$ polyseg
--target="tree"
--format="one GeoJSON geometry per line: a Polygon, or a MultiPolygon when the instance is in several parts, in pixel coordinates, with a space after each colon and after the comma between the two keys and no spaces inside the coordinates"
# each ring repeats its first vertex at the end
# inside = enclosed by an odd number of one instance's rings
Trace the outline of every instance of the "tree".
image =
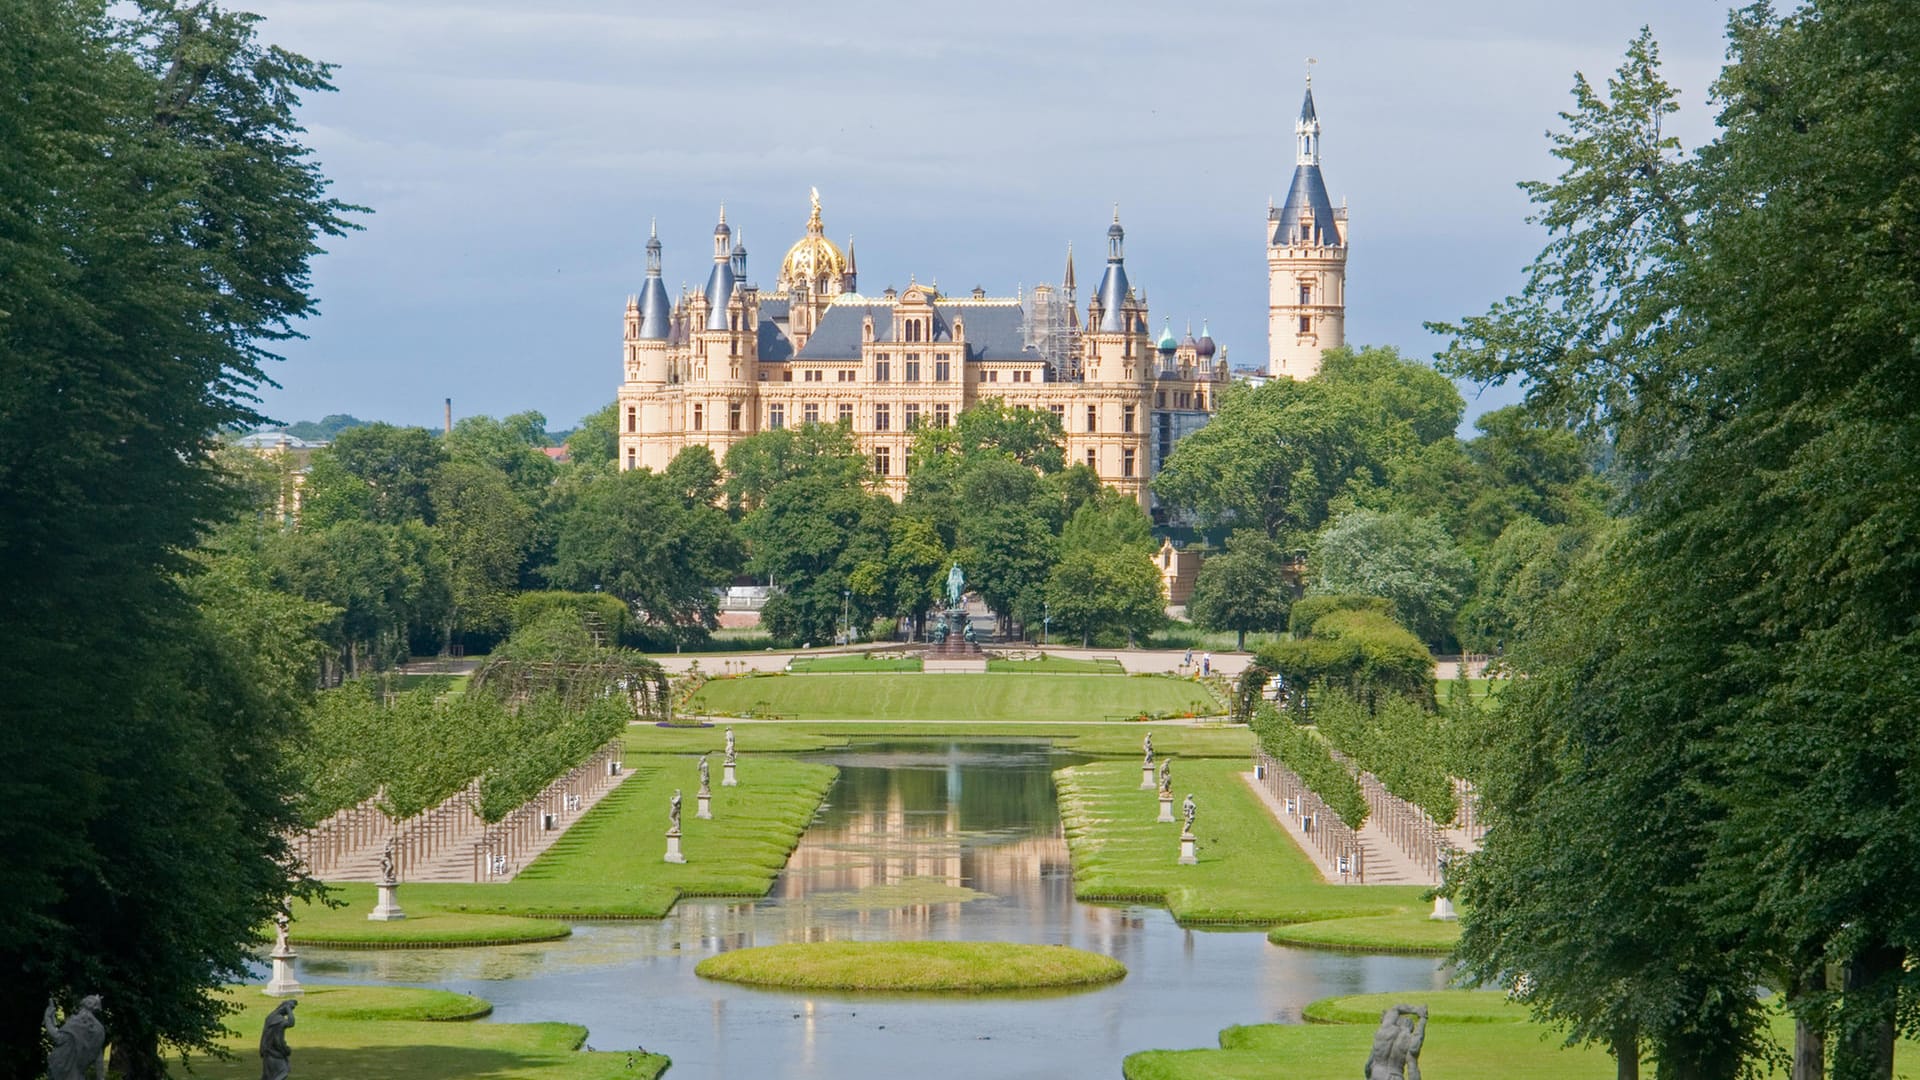
{"type": "Polygon", "coordinates": [[[1523,516],[1506,527],[1482,560],[1472,598],[1462,607],[1458,622],[1460,640],[1467,650],[1482,653],[1503,653],[1506,642],[1524,639],[1548,600],[1568,581],[1574,567],[1592,545],[1593,529],[1573,526],[1551,526],[1523,516]]]}
{"type": "Polygon", "coordinates": [[[1237,649],[1245,651],[1248,632],[1279,632],[1285,630],[1293,594],[1285,578],[1286,559],[1281,549],[1257,529],[1238,530],[1228,538],[1225,551],[1208,557],[1201,564],[1188,605],[1190,619],[1204,629],[1237,632],[1237,649]]]}
{"type": "Polygon", "coordinates": [[[557,521],[554,560],[544,573],[553,587],[583,591],[604,590],[633,606],[640,630],[673,641],[699,640],[717,626],[716,590],[727,585],[744,560],[739,542],[725,513],[712,504],[712,490],[691,492],[666,474],[639,469],[611,473],[588,484],[557,521]]]}
{"type": "Polygon", "coordinates": [[[446,560],[450,595],[449,634],[504,635],[509,628],[509,607],[518,586],[522,564],[533,540],[534,512],[517,498],[503,475],[493,469],[455,459],[442,466],[435,475],[430,494],[437,522],[433,529],[436,543],[446,560]]]}
{"type": "Polygon", "coordinates": [[[1110,630],[1124,633],[1130,642],[1158,628],[1164,621],[1164,594],[1160,575],[1152,560],[1151,522],[1135,500],[1103,487],[1080,506],[1061,533],[1058,558],[1045,586],[1045,599],[1052,621],[1068,633],[1080,633],[1083,646],[1089,645],[1094,634],[1110,630]]]}
{"type": "Polygon", "coordinates": [[[450,459],[490,468],[504,475],[515,493],[531,506],[539,503],[556,476],[559,467],[543,451],[550,441],[542,413],[529,410],[500,419],[482,415],[464,417],[456,423],[446,439],[446,453],[450,459]]]}
{"type": "Polygon", "coordinates": [[[617,467],[618,451],[618,401],[584,416],[565,442],[570,463],[574,469],[598,472],[612,472],[617,467]]]}
{"type": "Polygon", "coordinates": [[[446,449],[427,429],[376,423],[342,431],[331,445],[315,453],[313,465],[318,475],[309,482],[315,487],[312,526],[323,527],[349,518],[391,525],[412,521],[433,522],[430,491],[433,475],[446,459],[446,449]],[[364,493],[337,497],[353,509],[339,514],[326,512],[332,498],[326,487],[332,483],[351,484],[357,480],[364,493]]]}
{"type": "Polygon", "coordinates": [[[894,516],[890,526],[886,567],[891,578],[890,587],[896,613],[912,619],[916,636],[925,637],[925,613],[943,600],[945,592],[945,578],[951,564],[949,553],[932,521],[903,512],[894,516]]]}
{"type": "Polygon", "coordinates": [[[1388,600],[1396,619],[1428,643],[1443,643],[1452,633],[1453,618],[1473,585],[1473,564],[1434,521],[1424,519],[1356,509],[1329,525],[1316,540],[1310,563],[1310,592],[1380,596],[1388,600]]]}
{"type": "Polygon", "coordinates": [[[160,1075],[162,1042],[203,1051],[220,1035],[218,985],[246,973],[256,932],[289,891],[293,865],[280,836],[295,824],[277,743],[288,721],[264,687],[279,684],[254,658],[266,642],[235,640],[225,615],[199,614],[178,576],[203,530],[235,504],[210,460],[216,432],[259,425],[250,395],[264,380],[271,346],[313,310],[307,269],[321,235],[341,235],[351,208],[331,198],[293,119],[303,94],[327,89],[327,67],[256,42],[252,19],[211,6],[59,4],[12,0],[0,4],[0,82],[16,105],[0,112],[0,442],[0,729],[7,731],[0,769],[0,967],[0,1074],[35,1075],[44,1061],[36,1019],[48,998],[103,993],[117,1071],[139,1080],[160,1075]]]}

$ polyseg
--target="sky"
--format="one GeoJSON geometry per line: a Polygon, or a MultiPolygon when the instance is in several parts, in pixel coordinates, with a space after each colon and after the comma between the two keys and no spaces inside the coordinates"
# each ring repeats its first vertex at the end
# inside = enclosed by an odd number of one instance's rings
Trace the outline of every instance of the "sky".
{"type": "MultiPolygon", "coordinates": [[[[1084,299],[1098,275],[1115,203],[1127,232],[1128,276],[1146,295],[1154,328],[1208,325],[1236,367],[1266,365],[1264,234],[1268,200],[1285,196],[1308,56],[1323,135],[1323,171],[1334,200],[1349,203],[1348,340],[1429,360],[1445,344],[1422,324],[1477,313],[1514,290],[1543,240],[1516,182],[1556,175],[1546,140],[1578,71],[1603,82],[1640,26],[1651,25],[1684,110],[1668,128],[1690,147],[1712,137],[1711,83],[1724,57],[1725,3],[1664,0],[1358,0],[1344,4],[1249,0],[1196,4],[979,0],[942,6],[858,2],[679,5],[487,0],[254,0],[263,40],[335,65],[335,93],[311,96],[300,115],[335,197],[370,208],[361,231],[328,240],[312,276],[320,307],[262,392],[263,410],[283,423],[335,413],[437,427],[448,396],[457,416],[539,410],[558,431],[613,399],[620,377],[621,314],[642,280],[649,221],[658,220],[669,292],[704,281],[719,204],[749,247],[749,279],[770,289],[786,249],[804,233],[810,187],[818,187],[829,237],[855,237],[862,292],[919,281],[1002,296],[1059,277],[1072,242],[1084,299]]],[[[1517,400],[1516,389],[1464,387],[1470,415],[1517,400]]]]}

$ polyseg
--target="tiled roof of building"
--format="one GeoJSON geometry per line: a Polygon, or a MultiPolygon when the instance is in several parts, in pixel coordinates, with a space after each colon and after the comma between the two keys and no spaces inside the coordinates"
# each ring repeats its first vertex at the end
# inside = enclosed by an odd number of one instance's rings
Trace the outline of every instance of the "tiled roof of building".
{"type": "Polygon", "coordinates": [[[1334,211],[1318,165],[1302,164],[1297,165],[1288,194],[1276,220],[1272,240],[1274,244],[1301,243],[1338,244],[1339,238],[1334,223],[1334,211]],[[1312,210],[1312,228],[1310,237],[1297,236],[1300,212],[1303,207],[1312,210]]]}
{"type": "MultiPolygon", "coordinates": [[[[964,322],[968,348],[965,359],[1002,361],[1039,358],[1025,347],[1025,313],[1021,304],[1012,300],[944,301],[934,303],[934,343],[952,341],[952,322],[957,318],[964,322]]],[[[870,315],[874,319],[875,342],[892,342],[892,301],[859,297],[842,297],[827,308],[806,345],[794,358],[804,360],[854,360],[860,358],[864,319],[870,315]]],[[[763,352],[762,359],[773,359],[763,352]]]]}

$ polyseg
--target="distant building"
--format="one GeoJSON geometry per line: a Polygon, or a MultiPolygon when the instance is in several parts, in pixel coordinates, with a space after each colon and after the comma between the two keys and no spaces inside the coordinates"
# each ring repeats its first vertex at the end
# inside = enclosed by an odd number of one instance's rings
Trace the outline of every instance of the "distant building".
{"type": "MultiPolygon", "coordinates": [[[[1206,424],[1230,378],[1226,352],[1206,331],[1176,340],[1167,319],[1157,340],[1150,330],[1146,295],[1131,284],[1124,256],[1125,235],[1117,210],[1108,231],[1105,269],[1081,316],[1071,246],[1062,280],[1016,296],[951,295],[916,281],[872,295],[860,294],[852,240],[844,250],[826,238],[817,191],[803,236],[787,250],[770,291],[748,280],[747,249],[721,209],[705,286],[671,298],[662,279],[663,250],[656,231],[646,243],[646,281],[626,305],[618,421],[620,468],[662,470],[682,449],[699,444],[721,459],[733,444],[758,432],[812,423],[843,423],[851,429],[883,489],[897,498],[905,494],[907,458],[916,427],[949,425],[963,409],[994,397],[1015,408],[1051,411],[1061,421],[1068,463],[1088,465],[1108,485],[1149,504],[1149,484],[1180,439],[1206,424]]],[[[1309,88],[1297,128],[1299,159],[1286,203],[1269,211],[1266,232],[1270,285],[1270,372],[1304,379],[1318,370],[1320,350],[1343,342],[1345,213],[1331,208],[1319,170],[1319,129],[1309,88]]]]}

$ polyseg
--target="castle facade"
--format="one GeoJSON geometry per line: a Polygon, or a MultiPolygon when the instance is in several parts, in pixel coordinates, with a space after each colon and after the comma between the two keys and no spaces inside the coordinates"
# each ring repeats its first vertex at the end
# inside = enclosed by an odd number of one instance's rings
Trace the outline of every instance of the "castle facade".
{"type": "MultiPolygon", "coordinates": [[[[809,423],[846,423],[871,463],[876,484],[898,499],[905,493],[909,447],[920,425],[947,426],[968,406],[993,397],[1014,408],[1051,411],[1062,422],[1068,464],[1086,464],[1108,485],[1149,504],[1149,483],[1179,438],[1205,424],[1230,376],[1225,352],[1206,331],[1176,340],[1167,322],[1157,340],[1150,331],[1146,298],[1129,280],[1118,212],[1108,230],[1105,269],[1081,316],[1071,247],[1062,281],[1017,296],[949,295],[917,282],[869,296],[860,292],[852,242],[843,250],[827,238],[816,191],[804,234],[786,253],[770,291],[749,282],[746,250],[720,212],[705,286],[670,299],[662,279],[662,247],[656,233],[647,243],[647,277],[624,311],[623,382],[618,392],[619,466],[661,470],[686,446],[704,445],[720,460],[733,444],[755,433],[809,423]]],[[[1299,159],[1286,202],[1268,213],[1269,374],[1305,378],[1317,371],[1320,351],[1343,342],[1346,212],[1332,208],[1318,170],[1319,130],[1309,89],[1298,125],[1299,159]]]]}

